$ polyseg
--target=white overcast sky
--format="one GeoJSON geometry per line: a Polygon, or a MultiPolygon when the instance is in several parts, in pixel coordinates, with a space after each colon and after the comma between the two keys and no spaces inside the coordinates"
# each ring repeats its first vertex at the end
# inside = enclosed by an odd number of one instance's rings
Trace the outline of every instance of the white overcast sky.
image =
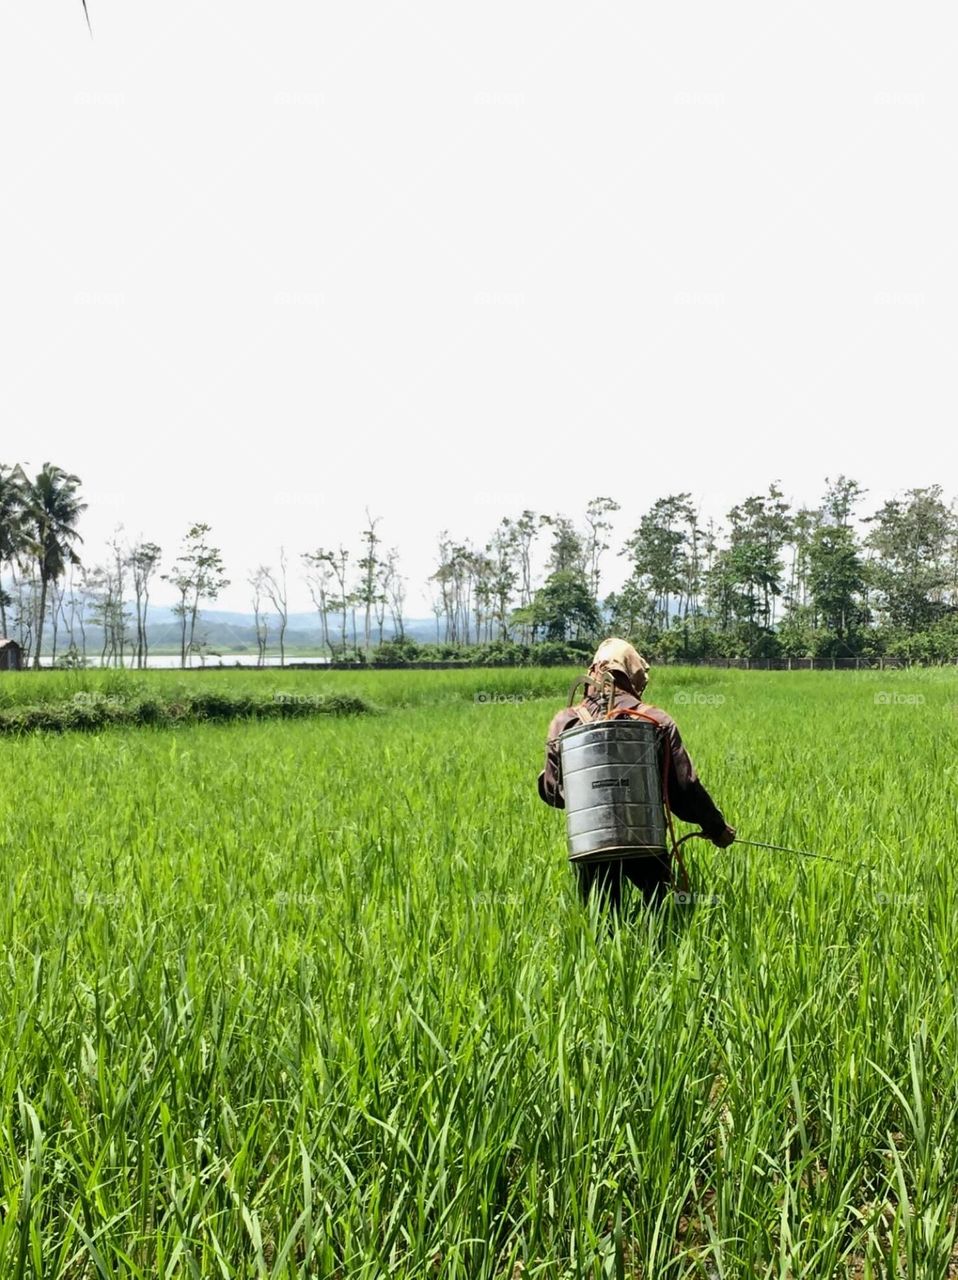
{"type": "MultiPolygon", "coordinates": [[[[580,515],[590,495],[608,493],[624,504],[617,530],[625,536],[654,497],[688,489],[711,516],[778,478],[795,502],[816,500],[828,475],[854,474],[879,501],[908,486],[938,482],[957,491],[954,363],[958,274],[958,13],[952,6],[871,4],[401,3],[91,0],[92,41],[78,0],[7,0],[0,10],[0,237],[0,460],[57,463],[81,475],[90,508],[84,517],[85,557],[95,560],[118,522],[173,551],[189,521],[211,522],[234,582],[222,606],[246,608],[245,574],[257,563],[343,539],[356,544],[367,505],[405,559],[412,615],[429,613],[420,585],[431,570],[438,530],[483,541],[502,515],[528,508],[580,515]]],[[[624,564],[609,557],[606,586],[614,586],[624,564]]]]}

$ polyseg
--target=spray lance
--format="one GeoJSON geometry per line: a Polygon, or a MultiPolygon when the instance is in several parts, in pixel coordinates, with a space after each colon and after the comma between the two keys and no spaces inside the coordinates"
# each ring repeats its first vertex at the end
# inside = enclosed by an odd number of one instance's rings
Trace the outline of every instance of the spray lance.
{"type": "MultiPolygon", "coordinates": [[[[870,874],[874,869],[861,862],[850,862],[814,851],[792,848],[771,843],[740,838],[737,835],[732,843],[754,848],[780,852],[813,859],[827,861],[839,866],[844,870],[856,874],[862,870],[870,874]]],[[[709,839],[704,832],[700,830],[687,833],[676,842],[678,848],[688,840],[694,838],[709,839]]]]}

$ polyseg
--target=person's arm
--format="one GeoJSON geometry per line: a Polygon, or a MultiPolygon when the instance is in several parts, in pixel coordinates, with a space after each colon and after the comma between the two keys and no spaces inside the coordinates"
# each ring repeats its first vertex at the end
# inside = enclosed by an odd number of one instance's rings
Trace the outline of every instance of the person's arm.
{"type": "Polygon", "coordinates": [[[673,813],[683,821],[698,824],[709,839],[720,847],[726,847],[734,841],[735,830],[728,825],[724,817],[699,779],[674,722],[670,721],[664,728],[669,754],[668,789],[668,803],[673,813]]]}
{"type": "Polygon", "coordinates": [[[565,807],[562,789],[558,737],[577,717],[570,717],[568,712],[559,712],[551,723],[546,744],[545,766],[538,776],[538,794],[543,801],[553,807],[561,809],[565,807]]]}

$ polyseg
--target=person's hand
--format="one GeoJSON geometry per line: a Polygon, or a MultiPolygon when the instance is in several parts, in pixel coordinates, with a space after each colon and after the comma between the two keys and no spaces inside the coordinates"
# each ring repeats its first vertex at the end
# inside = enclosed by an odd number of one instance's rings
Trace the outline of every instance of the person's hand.
{"type": "Polygon", "coordinates": [[[719,833],[710,837],[711,841],[716,847],[725,848],[731,845],[734,841],[736,837],[736,829],[726,824],[723,830],[719,833]]]}

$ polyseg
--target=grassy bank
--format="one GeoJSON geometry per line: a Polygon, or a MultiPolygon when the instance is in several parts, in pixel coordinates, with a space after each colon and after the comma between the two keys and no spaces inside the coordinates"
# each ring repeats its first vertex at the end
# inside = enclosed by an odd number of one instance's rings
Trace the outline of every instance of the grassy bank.
{"type": "Polygon", "coordinates": [[[302,696],[268,696],[207,690],[201,691],[158,692],[151,694],[136,693],[126,697],[116,694],[78,693],[68,700],[47,699],[38,703],[19,702],[0,708],[0,734],[23,734],[36,731],[55,732],[100,730],[122,726],[167,727],[205,722],[256,719],[290,719],[324,715],[354,715],[373,711],[371,704],[357,695],[337,694],[302,696]]]}

